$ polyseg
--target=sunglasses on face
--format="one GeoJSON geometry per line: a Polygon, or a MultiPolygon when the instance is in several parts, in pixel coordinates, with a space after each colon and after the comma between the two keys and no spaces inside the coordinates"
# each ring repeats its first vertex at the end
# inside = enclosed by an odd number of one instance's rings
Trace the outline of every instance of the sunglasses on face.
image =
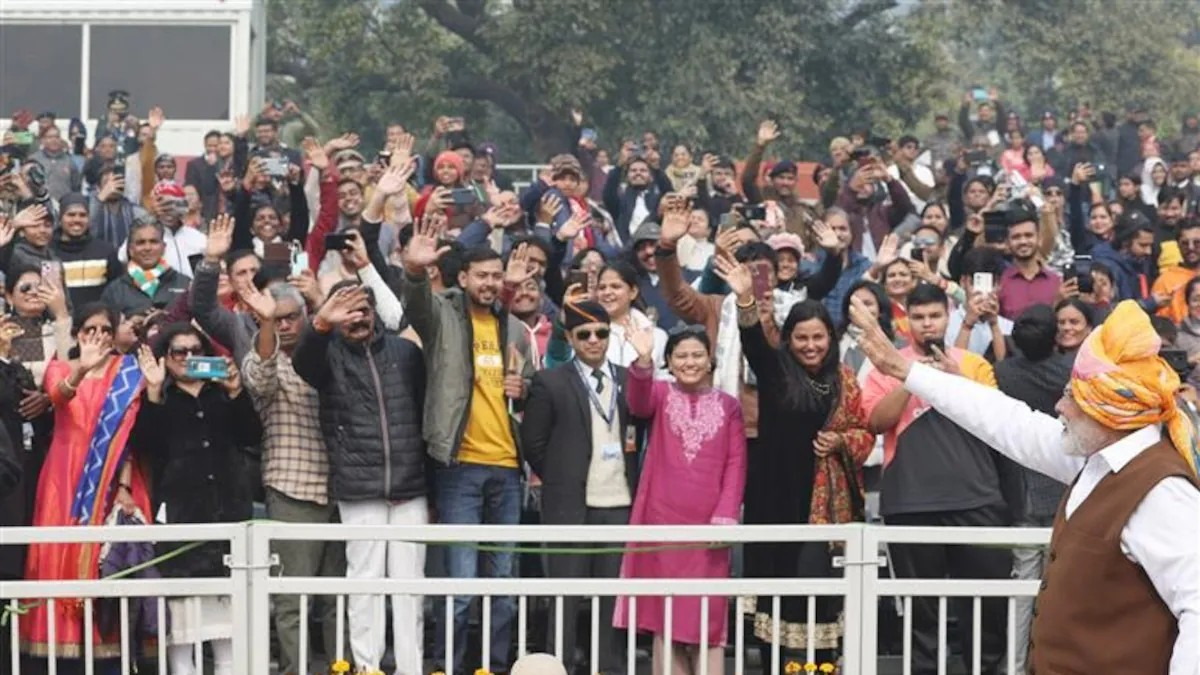
{"type": "Polygon", "coordinates": [[[187,346],[185,347],[172,347],[167,351],[170,357],[177,360],[182,360],[192,356],[197,356],[201,354],[201,348],[198,346],[187,346]]]}
{"type": "Polygon", "coordinates": [[[598,340],[604,340],[609,338],[610,334],[610,329],[606,328],[593,329],[583,329],[575,331],[575,338],[580,341],[590,341],[593,336],[598,340]]]}
{"type": "Polygon", "coordinates": [[[34,293],[40,288],[39,284],[31,282],[27,282],[19,285],[17,289],[20,293],[27,294],[34,293]]]}

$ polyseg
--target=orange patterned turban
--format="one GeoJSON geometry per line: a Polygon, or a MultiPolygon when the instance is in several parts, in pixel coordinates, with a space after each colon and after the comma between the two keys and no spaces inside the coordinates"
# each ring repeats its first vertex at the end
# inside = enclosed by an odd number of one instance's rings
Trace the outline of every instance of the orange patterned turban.
{"type": "Polygon", "coordinates": [[[1088,416],[1110,429],[1132,431],[1154,424],[1165,424],[1170,440],[1195,474],[1200,463],[1200,453],[1197,449],[1196,431],[1189,417],[1176,404],[1176,393],[1181,385],[1178,375],[1158,354],[1161,342],[1145,312],[1133,300],[1120,302],[1100,327],[1093,331],[1081,346],[1075,362],[1070,385],[1074,400],[1088,416]]]}

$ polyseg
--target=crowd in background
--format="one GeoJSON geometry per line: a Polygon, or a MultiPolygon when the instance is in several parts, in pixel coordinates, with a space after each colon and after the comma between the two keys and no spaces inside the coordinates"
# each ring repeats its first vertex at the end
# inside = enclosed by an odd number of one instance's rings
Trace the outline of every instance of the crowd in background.
{"type": "MultiPolygon", "coordinates": [[[[1150,314],[1191,401],[1200,375],[1200,131],[1196,113],[1174,128],[1130,104],[1123,119],[1086,109],[1021,117],[992,92],[968,92],[956,116],[938,115],[932,136],[889,139],[858,129],[834,138],[811,174],[819,195],[803,200],[796,161],[769,156],[782,130],[766,119],[743,147],[721,151],[664,145],[652,131],[607,147],[574,111],[572,152],[550,157],[536,181],[519,189],[497,171],[494,146],[473,139],[465,119],[440,117],[427,140],[398,122],[387,126],[387,146],[368,158],[353,132],[320,140],[315,122],[290,101],[268,104],[257,117],[205,135],[185,165],[155,148],[164,110],[133,116],[129,94],[114,91],[98,130],[21,110],[0,144],[0,257],[7,313],[0,327],[0,524],[15,525],[237,522],[263,503],[268,517],[285,522],[364,524],[824,524],[877,520],[900,525],[1049,526],[1065,485],[1014,464],[868,364],[848,318],[852,298],[862,302],[908,358],[932,363],[948,356],[963,374],[1051,414],[1069,376],[1076,348],[1117,303],[1132,299],[1150,314]]],[[[542,558],[462,546],[433,550],[412,542],[277,542],[281,574],[362,578],[539,574],[560,577],[726,577],[731,551],[715,548],[542,558]]],[[[355,669],[374,673],[386,661],[406,675],[443,669],[445,633],[453,632],[456,670],[467,673],[473,598],[456,596],[450,616],[412,597],[352,596],[347,603],[348,658],[355,669]]],[[[624,673],[624,627],[651,634],[654,654],[673,649],[678,672],[722,672],[729,635],[726,598],[711,598],[704,626],[698,598],[626,600],[602,600],[598,661],[604,673],[624,673]]],[[[175,546],[41,544],[0,547],[0,579],[93,579],[168,552],[175,546]]],[[[763,648],[803,655],[812,631],[820,660],[837,662],[843,629],[839,602],[820,597],[813,627],[804,597],[784,599],[777,630],[770,598],[741,598],[734,610],[763,648]]],[[[139,610],[139,627],[168,621],[171,675],[200,672],[193,645],[208,642],[216,673],[232,673],[228,601],[194,596],[139,610]]],[[[1041,550],[895,545],[888,553],[896,577],[1041,578],[1041,550]]],[[[86,635],[80,602],[36,605],[20,620],[20,649],[31,672],[44,667],[51,639],[60,658],[80,659],[86,640],[102,660],[121,653],[116,624],[99,620],[86,635]]],[[[831,576],[837,547],[821,543],[771,543],[744,546],[741,574],[761,578],[831,576]]],[[[933,598],[913,599],[913,672],[937,673],[938,609],[933,598]]],[[[497,597],[491,604],[491,673],[508,672],[515,643],[516,601],[497,597]]],[[[281,672],[298,672],[299,599],[280,596],[272,606],[281,672]]],[[[1006,602],[987,598],[981,604],[983,673],[1000,672],[1005,650],[1006,602]]],[[[167,577],[224,575],[221,546],[210,544],[154,566],[167,577]]],[[[570,598],[563,656],[569,669],[587,663],[587,642],[572,629],[582,603],[570,598]]],[[[314,605],[327,661],[335,655],[336,608],[331,598],[314,605]]],[[[1018,601],[1017,631],[1027,634],[1032,606],[1018,601]]],[[[955,651],[971,654],[971,630],[964,630],[955,651]]],[[[971,604],[954,611],[970,627],[971,604]]],[[[552,621],[542,645],[555,648],[552,621]]]]}

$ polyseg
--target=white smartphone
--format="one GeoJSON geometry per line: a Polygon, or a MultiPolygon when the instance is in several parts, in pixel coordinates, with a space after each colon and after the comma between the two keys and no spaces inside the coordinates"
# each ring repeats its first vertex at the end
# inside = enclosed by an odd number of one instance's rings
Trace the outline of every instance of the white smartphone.
{"type": "Polygon", "coordinates": [[[993,293],[994,283],[993,275],[989,273],[975,273],[972,280],[974,293],[987,295],[993,293]]]}

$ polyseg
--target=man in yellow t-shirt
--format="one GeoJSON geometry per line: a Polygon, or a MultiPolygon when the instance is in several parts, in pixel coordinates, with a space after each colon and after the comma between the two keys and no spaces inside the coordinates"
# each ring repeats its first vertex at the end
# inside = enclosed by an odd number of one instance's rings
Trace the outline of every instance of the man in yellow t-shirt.
{"type": "MultiPolygon", "coordinates": [[[[525,396],[525,376],[532,376],[527,336],[519,322],[496,303],[504,282],[521,283],[532,275],[520,248],[507,276],[499,255],[486,246],[463,250],[457,288],[433,294],[426,270],[449,250],[438,246],[435,231],[425,222],[416,224],[414,236],[403,251],[406,280],[402,293],[406,315],[423,343],[427,362],[427,382],[423,431],[430,456],[438,463],[433,486],[438,523],[518,525],[521,505],[521,464],[515,415],[525,396]]],[[[447,576],[474,579],[482,571],[495,578],[513,577],[515,556],[505,552],[480,553],[469,547],[446,547],[447,576]]],[[[505,671],[517,605],[512,597],[495,597],[491,606],[491,672],[505,671]]],[[[470,596],[455,596],[452,628],[439,619],[432,657],[441,670],[447,660],[444,651],[446,630],[454,630],[455,665],[464,664],[470,596]]]]}

